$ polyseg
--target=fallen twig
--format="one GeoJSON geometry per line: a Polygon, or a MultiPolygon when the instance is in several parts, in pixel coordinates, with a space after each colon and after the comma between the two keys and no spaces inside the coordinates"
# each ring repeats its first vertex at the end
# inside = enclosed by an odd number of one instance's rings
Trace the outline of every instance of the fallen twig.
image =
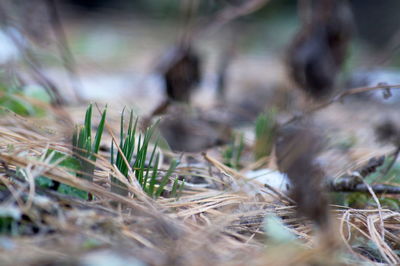
{"type": "MultiPolygon", "coordinates": [[[[369,185],[376,194],[384,194],[382,193],[389,194],[400,194],[400,186],[396,186],[383,184],[378,184],[374,185],[369,185]]],[[[333,192],[364,192],[368,193],[369,191],[367,185],[363,184],[358,184],[353,187],[336,187],[334,186],[330,187],[330,191],[333,192]]]]}
{"type": "Polygon", "coordinates": [[[308,115],[309,115],[334,103],[342,100],[347,96],[366,92],[383,89],[400,89],[400,84],[395,84],[391,85],[387,84],[379,84],[379,85],[372,87],[359,87],[346,90],[340,93],[334,97],[298,115],[294,116],[284,123],[282,125],[286,125],[301,119],[308,115]]]}
{"type": "MultiPolygon", "coordinates": [[[[370,189],[368,188],[368,184],[365,184],[364,179],[369,175],[376,172],[377,168],[384,164],[385,156],[378,157],[374,157],[369,160],[367,164],[354,171],[350,175],[346,175],[336,179],[332,180],[328,186],[331,192],[370,192],[370,189]]],[[[385,184],[374,184],[369,186],[373,191],[375,193],[380,194],[384,193],[389,194],[400,194],[400,186],[389,185],[385,184]]],[[[400,151],[396,150],[394,153],[394,156],[399,153],[400,151]]]]}

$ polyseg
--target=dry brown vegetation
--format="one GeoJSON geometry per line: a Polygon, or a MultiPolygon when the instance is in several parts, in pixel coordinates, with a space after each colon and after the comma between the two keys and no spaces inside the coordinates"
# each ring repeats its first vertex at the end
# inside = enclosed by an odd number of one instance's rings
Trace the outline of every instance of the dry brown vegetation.
{"type": "MultiPolygon", "coordinates": [[[[217,96],[212,103],[199,97],[193,101],[193,93],[203,77],[201,64],[203,59],[196,49],[202,38],[241,17],[251,14],[270,2],[266,0],[240,1],[226,1],[207,23],[195,25],[193,15],[198,7],[195,0],[181,7],[187,18],[183,31],[169,59],[152,66],[167,83],[161,103],[145,93],[141,86],[121,96],[129,107],[146,107],[138,112],[137,138],[124,147],[122,140],[131,131],[128,118],[121,122],[122,103],[118,101],[93,104],[93,123],[85,123],[86,103],[79,94],[79,72],[67,42],[66,36],[54,2],[49,0],[44,14],[49,15],[51,30],[58,43],[59,55],[76,94],[61,90],[49,78],[39,59],[35,60],[35,45],[23,47],[15,38],[15,44],[24,56],[15,72],[13,63],[3,69],[22,86],[34,80],[48,92],[49,102],[32,98],[22,93],[23,89],[8,89],[6,80],[0,79],[0,98],[4,106],[0,106],[0,265],[351,265],[400,264],[400,194],[397,158],[400,152],[400,130],[396,123],[398,108],[354,100],[346,103],[349,97],[372,91],[384,91],[384,97],[390,98],[400,84],[384,84],[340,90],[338,77],[347,58],[346,52],[352,35],[352,21],[346,1],[321,0],[313,9],[325,11],[304,19],[286,54],[286,70],[282,65],[284,60],[274,58],[266,65],[238,55],[233,70],[229,67],[236,52],[233,41],[226,49],[217,71],[217,96]],[[260,169],[286,173],[291,183],[287,192],[247,175],[260,169]],[[99,121],[103,110],[107,110],[103,134],[97,150],[90,139],[79,146],[76,135],[89,127],[93,137],[101,128],[99,121]],[[137,166],[139,143],[143,145],[148,126],[158,119],[162,118],[145,149],[141,167],[137,166]],[[236,99],[229,98],[229,86],[241,88],[236,99]],[[356,145],[348,136],[367,135],[356,145]],[[133,156],[128,161],[125,151],[133,147],[133,156]],[[156,193],[147,187],[154,181],[156,193]],[[374,130],[382,143],[375,142],[374,130]],[[153,181],[147,179],[149,173],[154,176],[153,181]],[[175,160],[179,160],[178,167],[173,167],[175,160]]],[[[2,26],[27,23],[22,17],[16,22],[6,16],[2,26]]],[[[0,4],[0,11],[9,11],[16,7],[0,4]]],[[[300,5],[299,13],[308,12],[313,8],[300,5]]]]}
{"type": "Polygon", "coordinates": [[[195,167],[180,165],[175,174],[185,176],[187,183],[180,198],[168,198],[150,199],[134,182],[130,185],[123,176],[118,177],[129,187],[131,197],[120,196],[109,191],[109,178],[111,174],[118,176],[118,171],[110,164],[104,153],[98,156],[93,184],[77,178],[65,168],[45,160],[37,160],[50,149],[70,154],[70,144],[60,132],[67,132],[52,116],[39,122],[10,113],[2,118],[1,133],[1,175],[2,189],[1,194],[3,211],[8,209],[10,213],[19,213],[20,217],[15,227],[16,232],[2,239],[1,265],[80,265],[92,255],[106,254],[110,260],[114,256],[127,261],[139,260],[145,263],[160,265],[305,265],[317,263],[336,265],[368,262],[372,263],[377,257],[363,247],[355,247],[354,242],[356,238],[365,239],[376,245],[383,262],[394,264],[400,262],[395,250],[400,243],[399,234],[400,213],[386,209],[356,209],[337,206],[330,206],[331,228],[320,231],[315,229],[309,221],[296,217],[295,207],[288,199],[254,181],[248,180],[239,172],[225,166],[216,159],[206,155],[194,155],[199,163],[195,167]],[[94,194],[94,200],[86,201],[35,186],[34,179],[41,175],[94,194]],[[270,215],[280,217],[284,225],[298,240],[290,242],[275,242],[273,232],[264,233],[263,220],[270,215]],[[204,187],[189,184],[192,176],[201,176],[209,186],[204,187]],[[16,176],[16,169],[25,169],[26,179],[16,176]]]}

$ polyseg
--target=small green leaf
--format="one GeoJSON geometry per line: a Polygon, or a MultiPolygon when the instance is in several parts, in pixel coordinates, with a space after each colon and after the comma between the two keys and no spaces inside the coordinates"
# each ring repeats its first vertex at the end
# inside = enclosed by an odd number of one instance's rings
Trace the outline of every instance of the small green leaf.
{"type": "Polygon", "coordinates": [[[52,164],[58,161],[62,158],[64,159],[59,163],[59,167],[60,166],[71,169],[72,170],[79,170],[80,168],[80,161],[75,158],[66,154],[52,149],[48,149],[47,154],[46,152],[46,157],[50,156],[50,154],[54,154],[51,156],[53,156],[50,162],[52,164]]]}
{"type": "Polygon", "coordinates": [[[155,194],[156,199],[157,198],[161,195],[165,188],[165,187],[169,180],[169,178],[175,170],[179,163],[179,161],[177,160],[173,160],[167,172],[160,182],[159,185],[159,186],[155,194]]]}
{"type": "Polygon", "coordinates": [[[176,197],[179,185],[179,180],[177,177],[174,181],[171,191],[171,192],[170,196],[172,197],[176,197]]]}
{"type": "Polygon", "coordinates": [[[84,200],[88,200],[88,192],[75,188],[65,184],[60,184],[59,189],[58,187],[58,192],[71,196],[72,196],[83,199],[84,200]]]}
{"type": "Polygon", "coordinates": [[[28,97],[33,98],[37,100],[42,101],[47,103],[51,103],[51,98],[44,88],[34,85],[28,85],[22,90],[22,94],[28,97]]]}
{"type": "Polygon", "coordinates": [[[183,179],[179,188],[179,190],[177,194],[177,198],[178,200],[181,194],[182,196],[183,189],[185,184],[185,180],[183,179]]]}
{"type": "Polygon", "coordinates": [[[157,154],[155,162],[152,175],[150,179],[150,183],[148,189],[148,195],[152,196],[153,197],[155,189],[155,184],[157,183],[157,179],[158,169],[160,155],[158,154],[157,154]]]}
{"type": "MultiPolygon", "coordinates": [[[[149,162],[144,179],[141,185],[142,185],[142,187],[148,186],[147,185],[150,170],[155,154],[157,146],[158,140],[157,140],[155,144],[152,152],[150,158],[149,162]]],[[[158,165],[155,165],[155,167],[158,167],[158,165]]]]}
{"type": "MultiPolygon", "coordinates": [[[[104,129],[106,114],[106,109],[105,109],[102,114],[101,120],[98,127],[95,138],[93,145],[92,151],[97,154],[99,150],[102,134],[104,129]]],[[[92,158],[95,159],[96,157],[92,158]]]]}
{"type": "Polygon", "coordinates": [[[48,178],[43,176],[38,176],[40,177],[35,178],[36,185],[43,188],[49,188],[53,186],[53,182],[52,180],[48,178]]]}

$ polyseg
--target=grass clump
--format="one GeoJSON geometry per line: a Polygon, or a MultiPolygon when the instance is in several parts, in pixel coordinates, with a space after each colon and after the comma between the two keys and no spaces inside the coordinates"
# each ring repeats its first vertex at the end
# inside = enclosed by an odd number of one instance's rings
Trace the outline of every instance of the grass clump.
{"type": "Polygon", "coordinates": [[[254,155],[256,160],[260,159],[267,156],[271,153],[273,145],[277,127],[276,118],[276,110],[272,109],[268,111],[259,115],[256,120],[255,125],[255,138],[256,136],[254,147],[254,155]]]}
{"type": "MultiPolygon", "coordinates": [[[[49,158],[49,162],[54,163],[67,168],[76,173],[77,177],[82,178],[92,183],[95,169],[96,156],[100,148],[100,144],[104,129],[106,114],[106,108],[103,112],[94,138],[92,142],[92,114],[93,106],[90,104],[86,111],[84,125],[79,125],[75,127],[72,138],[72,147],[73,155],[72,157],[54,150],[48,150],[46,154],[45,158],[49,158]]],[[[91,199],[91,195],[85,191],[63,184],[53,181],[43,176],[40,176],[36,179],[36,183],[41,187],[47,187],[56,190],[61,193],[78,197],[84,199],[91,199]]]]}
{"type": "MultiPolygon", "coordinates": [[[[179,163],[175,159],[171,164],[165,175],[160,180],[159,173],[160,153],[156,153],[158,145],[156,141],[154,145],[150,153],[149,153],[150,143],[154,135],[155,129],[158,123],[156,123],[145,130],[143,134],[137,133],[137,119],[133,123],[133,110],[130,114],[129,122],[126,135],[124,131],[124,111],[121,116],[120,137],[119,147],[121,152],[118,149],[116,156],[114,156],[114,143],[111,144],[111,163],[117,167],[118,169],[128,180],[129,170],[127,162],[131,165],[136,179],[142,188],[150,197],[157,198],[163,194],[169,182],[169,180],[179,163]],[[147,158],[147,154],[151,154],[148,160],[147,158]]],[[[111,177],[112,184],[110,189],[114,192],[123,195],[127,195],[128,193],[126,186],[115,177],[111,177]]],[[[179,180],[175,179],[173,183],[170,195],[175,196],[177,195],[179,190],[183,187],[183,181],[179,185],[179,180]]]]}
{"type": "Polygon", "coordinates": [[[224,164],[232,168],[238,169],[240,168],[240,164],[241,156],[243,152],[244,148],[244,135],[242,134],[236,134],[231,142],[222,153],[223,161],[224,159],[224,164]]]}
{"type": "Polygon", "coordinates": [[[80,172],[77,173],[77,177],[83,178],[89,181],[92,181],[95,167],[96,158],[96,154],[98,153],[103,132],[104,128],[106,113],[106,108],[103,112],[93,143],[92,140],[92,136],[91,132],[92,122],[91,120],[92,116],[92,105],[90,105],[86,112],[84,126],[76,126],[73,136],[72,140],[73,150],[75,156],[78,160],[80,164],[80,172]]]}

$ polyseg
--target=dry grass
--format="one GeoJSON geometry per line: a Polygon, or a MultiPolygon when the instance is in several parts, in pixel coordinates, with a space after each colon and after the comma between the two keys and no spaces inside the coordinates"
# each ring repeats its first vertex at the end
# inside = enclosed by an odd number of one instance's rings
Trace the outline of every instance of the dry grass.
{"type": "MultiPolygon", "coordinates": [[[[400,247],[400,213],[385,209],[351,209],[334,205],[330,215],[331,225],[328,231],[321,232],[314,228],[310,222],[296,217],[295,209],[281,193],[267,189],[255,181],[248,181],[240,173],[228,168],[210,155],[198,156],[200,166],[193,167],[182,165],[176,170],[183,176],[196,175],[202,176],[212,186],[204,187],[187,184],[180,199],[167,198],[151,199],[142,190],[139,185],[131,184],[110,164],[104,153],[100,154],[96,162],[96,169],[93,183],[76,177],[65,168],[45,160],[38,160],[50,149],[70,154],[71,149],[65,125],[50,117],[43,121],[34,121],[9,113],[0,121],[0,181],[7,189],[0,191],[1,202],[0,209],[10,208],[21,212],[20,229],[18,234],[0,238],[0,265],[80,265],[92,255],[99,255],[107,251],[121,258],[129,265],[129,259],[135,258],[149,265],[302,265],[318,264],[340,265],[368,263],[374,264],[379,256],[384,264],[400,264],[399,254],[394,251],[400,247]],[[85,201],[35,186],[34,179],[41,175],[91,193],[96,197],[93,201],[85,201]],[[288,230],[297,237],[296,241],[278,243],[264,233],[263,220],[266,215],[273,215],[281,218],[288,230]],[[126,184],[131,194],[128,198],[110,192],[110,174],[126,184]],[[374,245],[379,254],[372,254],[364,246],[356,247],[355,243],[361,239],[374,245]],[[16,168],[25,169],[26,179],[15,177],[16,168]]],[[[118,121],[110,116],[110,121],[118,121]]]]}

